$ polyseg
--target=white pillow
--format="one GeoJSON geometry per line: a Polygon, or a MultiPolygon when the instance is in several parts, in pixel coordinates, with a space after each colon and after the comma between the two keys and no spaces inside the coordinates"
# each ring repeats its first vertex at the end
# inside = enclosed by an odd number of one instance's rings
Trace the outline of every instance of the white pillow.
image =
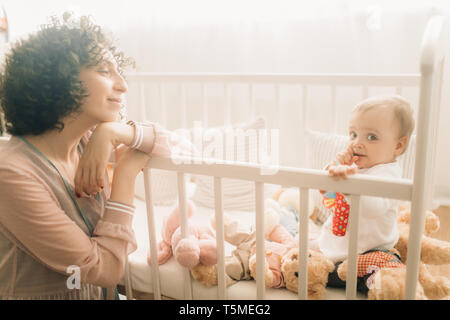
{"type": "MultiPolygon", "coordinates": [[[[230,210],[255,211],[255,191],[254,182],[222,178],[223,204],[224,210],[230,210]]],[[[215,208],[214,191],[214,182],[213,177],[209,176],[195,175],[193,178],[196,184],[196,190],[192,199],[198,205],[210,208],[215,208]]],[[[237,160],[244,162],[254,161],[258,162],[258,159],[250,156],[252,154],[258,156],[258,138],[254,139],[246,138],[245,143],[238,144],[238,139],[234,136],[234,145],[236,146],[234,152],[230,152],[231,158],[226,156],[226,150],[223,150],[222,155],[217,155],[214,157],[224,160],[237,160]],[[240,160],[237,155],[241,156],[240,160]]],[[[247,130],[257,130],[266,128],[265,119],[260,117],[250,122],[231,126],[233,130],[241,129],[245,132],[247,130]]],[[[276,191],[280,189],[280,186],[276,185],[265,184],[264,193],[264,199],[272,196],[276,191]]],[[[226,130],[231,128],[229,127],[219,127],[213,128],[221,132],[225,138],[224,145],[226,145],[226,139],[231,137],[225,135],[226,130]]],[[[204,144],[204,150],[209,147],[211,142],[204,144]]],[[[208,134],[204,129],[203,134],[204,139],[208,134]]]]}
{"type": "MultiPolygon", "coordinates": [[[[308,167],[315,169],[322,169],[331,161],[335,160],[336,154],[344,150],[348,143],[348,136],[312,131],[307,131],[307,159],[309,159],[308,167]]],[[[413,177],[415,148],[416,144],[416,137],[414,134],[411,138],[407,151],[403,155],[398,158],[399,163],[402,168],[402,177],[410,179],[413,177]]],[[[317,209],[317,213],[316,218],[317,222],[321,224],[325,222],[331,212],[331,211],[322,204],[322,195],[317,191],[315,190],[311,192],[310,191],[311,199],[317,209]]]]}

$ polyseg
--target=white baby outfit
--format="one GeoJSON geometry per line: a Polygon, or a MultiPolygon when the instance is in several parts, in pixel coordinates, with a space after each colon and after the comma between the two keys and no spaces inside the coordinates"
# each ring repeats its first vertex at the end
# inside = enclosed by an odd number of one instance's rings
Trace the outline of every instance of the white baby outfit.
{"type": "MultiPolygon", "coordinates": [[[[397,215],[398,200],[368,196],[360,196],[360,203],[358,242],[357,252],[360,254],[372,249],[388,250],[392,248],[398,240],[397,215]]],[[[322,227],[318,240],[318,245],[321,252],[335,263],[345,260],[348,255],[348,247],[349,231],[343,236],[337,236],[332,233],[332,223],[333,215],[330,215],[322,227]]],[[[401,178],[401,168],[397,162],[377,165],[367,169],[358,170],[358,174],[362,174],[390,178],[401,178]]]]}

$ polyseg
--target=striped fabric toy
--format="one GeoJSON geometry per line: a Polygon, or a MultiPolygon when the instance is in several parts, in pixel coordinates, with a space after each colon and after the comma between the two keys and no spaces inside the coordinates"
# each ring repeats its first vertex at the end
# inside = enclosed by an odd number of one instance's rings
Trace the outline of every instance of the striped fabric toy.
{"type": "Polygon", "coordinates": [[[345,236],[347,228],[348,221],[350,208],[349,204],[345,198],[341,193],[332,192],[328,192],[323,195],[323,203],[326,208],[332,208],[334,212],[332,223],[332,231],[334,235],[339,236],[345,236]]]}

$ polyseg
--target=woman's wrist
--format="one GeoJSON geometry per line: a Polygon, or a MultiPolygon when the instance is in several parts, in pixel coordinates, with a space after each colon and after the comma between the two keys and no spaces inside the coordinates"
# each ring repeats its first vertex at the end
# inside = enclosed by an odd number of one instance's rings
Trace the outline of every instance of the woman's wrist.
{"type": "Polygon", "coordinates": [[[155,146],[156,134],[155,128],[155,124],[149,122],[141,123],[137,123],[131,120],[126,123],[134,128],[134,136],[129,146],[134,149],[141,151],[149,155],[151,154],[155,146]]]}
{"type": "Polygon", "coordinates": [[[114,170],[114,174],[111,187],[110,201],[120,202],[125,204],[132,205],[134,201],[135,191],[135,181],[136,177],[139,172],[133,168],[123,165],[117,165],[114,170]]]}
{"type": "Polygon", "coordinates": [[[105,122],[107,123],[102,123],[97,126],[96,130],[100,130],[106,132],[106,133],[110,139],[110,141],[115,148],[121,144],[129,146],[132,142],[134,138],[135,134],[135,128],[132,126],[127,124],[115,122],[105,122]]]}

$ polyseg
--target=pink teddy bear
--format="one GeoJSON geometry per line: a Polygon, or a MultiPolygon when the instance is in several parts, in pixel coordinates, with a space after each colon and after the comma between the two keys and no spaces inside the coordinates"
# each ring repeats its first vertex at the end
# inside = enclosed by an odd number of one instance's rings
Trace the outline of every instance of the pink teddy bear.
{"type": "MultiPolygon", "coordinates": [[[[194,216],[195,206],[190,200],[187,204],[187,214],[188,220],[187,229],[187,237],[183,238],[181,234],[180,217],[179,207],[175,208],[164,220],[162,230],[162,239],[158,244],[158,265],[166,263],[173,255],[179,264],[188,268],[192,268],[200,263],[204,265],[215,265],[217,261],[216,239],[215,234],[211,227],[202,220],[194,216]]],[[[151,265],[150,253],[148,255],[148,264],[151,265]]]]}

